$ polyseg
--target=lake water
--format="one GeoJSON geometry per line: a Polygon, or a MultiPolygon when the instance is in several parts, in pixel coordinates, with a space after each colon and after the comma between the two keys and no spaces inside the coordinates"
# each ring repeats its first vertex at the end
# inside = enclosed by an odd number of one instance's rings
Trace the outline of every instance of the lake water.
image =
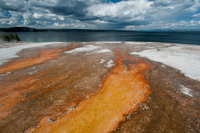
{"type": "Polygon", "coordinates": [[[19,32],[18,34],[20,37],[22,41],[27,42],[85,42],[106,41],[135,41],[154,42],[161,42],[176,43],[191,44],[195,44],[200,45],[200,32],[128,32],[124,31],[119,32],[115,31],[78,31],[74,32],[19,32]]]}

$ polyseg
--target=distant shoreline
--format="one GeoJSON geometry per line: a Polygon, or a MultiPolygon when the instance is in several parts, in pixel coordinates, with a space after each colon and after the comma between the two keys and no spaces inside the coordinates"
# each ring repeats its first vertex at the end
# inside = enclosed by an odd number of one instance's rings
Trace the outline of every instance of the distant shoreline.
{"type": "Polygon", "coordinates": [[[0,31],[5,32],[86,32],[84,31],[89,32],[200,32],[199,30],[187,30],[189,31],[185,30],[158,30],[160,29],[153,30],[111,30],[95,29],[41,29],[26,27],[11,27],[9,28],[0,28],[0,31]]]}

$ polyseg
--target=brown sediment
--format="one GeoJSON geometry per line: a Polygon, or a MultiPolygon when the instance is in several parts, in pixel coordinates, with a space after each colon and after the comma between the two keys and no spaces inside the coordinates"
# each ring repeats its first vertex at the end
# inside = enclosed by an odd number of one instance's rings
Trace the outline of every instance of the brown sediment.
{"type": "MultiPolygon", "coordinates": [[[[69,77],[68,73],[64,73],[65,76],[59,77],[58,75],[57,78],[50,77],[46,78],[45,79],[44,76],[47,72],[43,73],[41,73],[35,76],[27,78],[19,83],[16,83],[10,86],[6,87],[0,87],[2,88],[0,91],[0,108],[1,106],[0,113],[0,119],[7,118],[10,113],[10,109],[16,104],[20,102],[24,102],[25,101],[33,98],[39,95],[41,95],[45,93],[59,88],[59,87],[56,83],[63,80],[68,78],[69,77]],[[50,86],[51,83],[55,83],[53,84],[50,86]],[[40,84],[41,82],[42,79],[42,84],[40,84]],[[43,76],[43,79],[40,78],[42,78],[43,76]]],[[[65,86],[72,82],[74,79],[75,78],[71,78],[62,86],[65,86]]],[[[54,76],[56,76],[55,74],[54,76]]]]}
{"type": "MultiPolygon", "coordinates": [[[[118,124],[125,119],[125,115],[126,115],[133,111],[137,109],[140,104],[146,100],[147,96],[151,93],[149,84],[145,80],[142,74],[144,71],[148,69],[149,65],[139,60],[137,60],[140,63],[137,65],[130,65],[130,70],[128,70],[122,65],[122,61],[125,59],[124,56],[131,60],[136,60],[126,54],[121,55],[118,49],[115,54],[120,58],[117,61],[117,66],[112,70],[110,74],[108,74],[103,83],[97,94],[92,96],[84,101],[74,110],[65,115],[60,118],[54,123],[43,124],[47,122],[40,122],[39,128],[34,129],[30,129],[28,132],[31,130],[35,132],[110,132],[117,128],[118,124]]],[[[46,121],[48,119],[42,119],[46,121]]]]}
{"type": "MultiPolygon", "coordinates": [[[[59,76],[60,74],[51,75],[47,75],[50,71],[54,71],[58,68],[54,68],[48,71],[42,72],[27,78],[19,82],[14,83],[10,84],[4,84],[0,85],[0,120],[5,118],[9,116],[10,113],[10,109],[16,104],[33,98],[39,95],[41,95],[45,93],[60,88],[58,87],[60,86],[55,83],[61,82],[60,81],[68,79],[67,82],[63,83],[63,86],[65,86],[72,82],[76,76],[72,78],[69,78],[70,73],[66,72],[67,73],[63,73],[63,76],[59,76]]],[[[31,66],[37,64],[39,64],[52,59],[58,58],[59,54],[59,52],[69,50],[74,48],[78,45],[75,44],[71,44],[73,45],[69,47],[64,49],[50,50],[42,50],[37,58],[23,60],[12,63],[2,68],[0,68],[0,72],[5,72],[7,71],[19,69],[31,66]]]]}
{"type": "Polygon", "coordinates": [[[55,59],[59,57],[59,54],[60,52],[70,50],[78,46],[74,43],[69,47],[64,49],[51,49],[43,50],[39,53],[38,57],[34,58],[21,60],[14,62],[11,63],[5,66],[1,67],[0,68],[0,74],[3,73],[10,71],[11,71],[24,68],[38,64],[44,63],[44,62],[55,59]]]}

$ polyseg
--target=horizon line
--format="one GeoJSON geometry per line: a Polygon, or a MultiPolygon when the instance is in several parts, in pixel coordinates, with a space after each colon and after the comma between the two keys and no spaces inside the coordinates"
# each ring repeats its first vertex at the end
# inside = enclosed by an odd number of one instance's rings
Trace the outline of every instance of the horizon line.
{"type": "Polygon", "coordinates": [[[59,29],[53,28],[40,28],[42,29],[38,28],[28,27],[17,26],[15,27],[6,27],[8,28],[3,27],[1,28],[0,26],[0,31],[3,29],[10,30],[8,29],[19,28],[24,28],[36,30],[82,30],[97,31],[118,31],[133,32],[200,32],[200,30],[190,30],[192,29],[188,30],[182,30],[166,29],[160,29],[144,30],[133,30],[117,29],[73,29],[67,28],[69,29],[65,28],[67,29],[61,29],[57,28],[59,29]]]}

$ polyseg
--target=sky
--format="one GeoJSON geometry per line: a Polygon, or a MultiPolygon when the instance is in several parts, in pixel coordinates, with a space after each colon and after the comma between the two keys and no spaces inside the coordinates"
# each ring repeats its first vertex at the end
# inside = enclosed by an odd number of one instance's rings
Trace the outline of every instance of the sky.
{"type": "Polygon", "coordinates": [[[92,29],[115,30],[181,30],[200,30],[200,0],[0,0],[0,28],[17,27],[28,27],[42,29],[92,29]]]}

